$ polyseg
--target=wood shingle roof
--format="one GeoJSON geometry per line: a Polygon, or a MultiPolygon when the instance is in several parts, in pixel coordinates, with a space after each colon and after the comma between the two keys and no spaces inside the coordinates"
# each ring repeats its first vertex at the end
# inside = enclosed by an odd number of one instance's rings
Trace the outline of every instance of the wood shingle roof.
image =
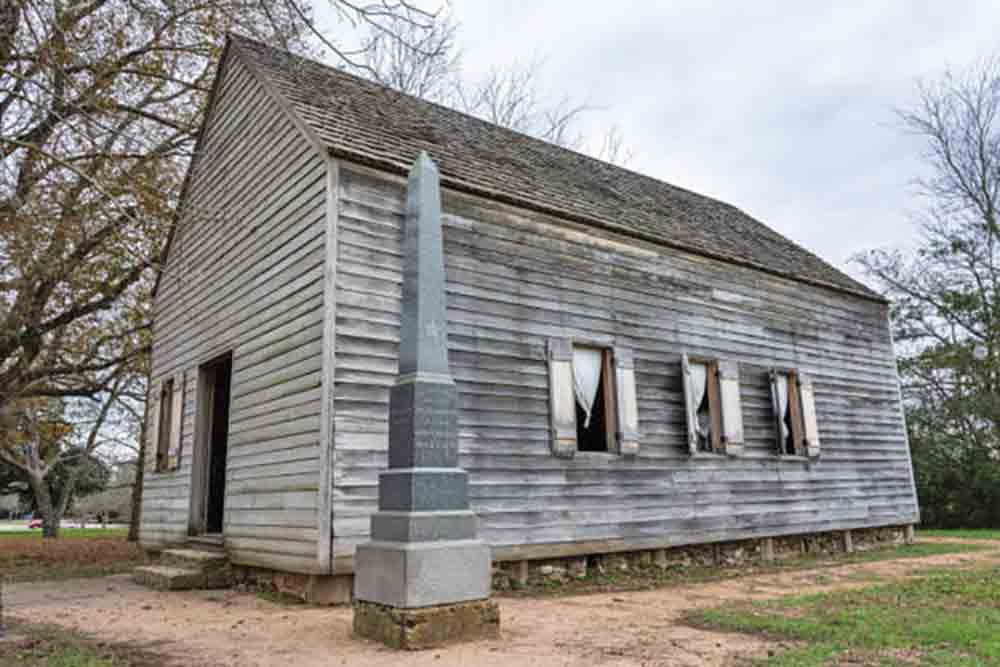
{"type": "Polygon", "coordinates": [[[677,248],[763,270],[767,272],[881,301],[883,297],[732,205],[672,185],[396,91],[320,63],[240,37],[231,37],[230,46],[284,101],[332,155],[404,174],[420,151],[427,151],[439,166],[443,185],[677,248]]]}

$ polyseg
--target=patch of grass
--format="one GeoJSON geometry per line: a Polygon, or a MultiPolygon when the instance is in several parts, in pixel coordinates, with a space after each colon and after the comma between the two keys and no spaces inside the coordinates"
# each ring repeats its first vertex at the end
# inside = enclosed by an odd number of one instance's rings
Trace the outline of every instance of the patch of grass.
{"type": "MultiPolygon", "coordinates": [[[[104,529],[94,528],[92,529],[68,528],[61,529],[59,539],[93,539],[113,537],[126,537],[128,530],[124,528],[112,528],[104,529]]],[[[0,541],[6,538],[19,539],[32,538],[42,540],[42,529],[26,530],[8,531],[0,531],[0,541]]]]}
{"type": "Polygon", "coordinates": [[[125,645],[110,645],[53,625],[37,625],[13,621],[8,623],[8,636],[20,638],[15,641],[0,643],[0,667],[157,667],[166,664],[162,658],[146,651],[125,645]]]}
{"type": "Polygon", "coordinates": [[[257,598],[279,606],[287,607],[292,606],[301,606],[306,603],[300,598],[290,594],[277,591],[261,590],[256,593],[257,598]]]}
{"type": "Polygon", "coordinates": [[[514,597],[537,597],[573,595],[600,592],[618,592],[655,589],[695,583],[704,583],[755,575],[829,568],[843,565],[982,551],[990,549],[991,545],[980,543],[944,542],[918,542],[913,544],[849,554],[823,555],[809,555],[784,561],[746,563],[734,566],[672,565],[664,571],[654,567],[597,573],[589,571],[585,577],[562,580],[542,580],[494,593],[514,597]]]}
{"type": "Polygon", "coordinates": [[[1000,540],[1000,529],[923,529],[918,531],[918,536],[925,537],[938,537],[962,539],[977,540],[1000,540]]]}
{"type": "Polygon", "coordinates": [[[92,531],[83,534],[72,534],[56,539],[44,539],[39,535],[5,535],[0,541],[0,572],[7,581],[23,581],[102,576],[127,572],[147,561],[144,553],[138,544],[126,542],[126,534],[120,531],[92,531]]]}
{"type": "Polygon", "coordinates": [[[843,579],[852,582],[875,582],[883,580],[882,576],[874,573],[862,571],[854,571],[848,573],[843,576],[843,579]]]}
{"type": "Polygon", "coordinates": [[[755,603],[739,603],[714,609],[693,611],[687,619],[696,625],[804,642],[805,646],[768,659],[760,664],[802,667],[854,663],[866,665],[917,665],[953,666],[1000,665],[1000,591],[1000,566],[975,570],[933,570],[922,578],[854,590],[786,598],[755,603]]]}
{"type": "Polygon", "coordinates": [[[946,554],[967,553],[988,550],[990,545],[971,543],[946,543],[924,542],[917,541],[913,544],[884,549],[847,554],[843,554],[832,557],[826,556],[809,556],[791,562],[804,564],[813,561],[833,561],[833,564],[876,562],[899,559],[927,557],[946,554]]]}

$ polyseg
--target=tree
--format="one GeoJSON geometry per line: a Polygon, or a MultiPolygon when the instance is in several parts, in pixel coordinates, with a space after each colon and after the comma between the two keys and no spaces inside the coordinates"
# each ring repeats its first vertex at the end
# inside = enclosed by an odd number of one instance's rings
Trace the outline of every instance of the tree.
{"type": "Polygon", "coordinates": [[[226,29],[237,28],[289,46],[298,30],[261,15],[256,2],[183,0],[165,4],[151,0],[95,0],[79,3],[14,1],[6,4],[0,63],[0,273],[0,407],[14,400],[42,396],[91,396],[104,389],[114,367],[144,351],[147,341],[134,334],[148,326],[149,293],[171,225],[178,193],[226,29]]]}
{"type": "Polygon", "coordinates": [[[446,104],[453,94],[453,87],[461,72],[461,56],[455,41],[457,28],[448,15],[443,15],[428,29],[418,24],[399,19],[393,22],[390,34],[376,28],[370,28],[364,42],[364,52],[360,61],[352,68],[388,87],[401,92],[428,100],[446,104]],[[393,35],[403,36],[402,40],[393,35]]]}
{"type": "Polygon", "coordinates": [[[986,60],[962,72],[948,72],[937,82],[920,84],[918,104],[899,113],[905,128],[924,140],[927,176],[915,182],[924,204],[918,218],[921,234],[919,249],[910,255],[899,251],[871,250],[856,259],[892,303],[895,338],[916,474],[925,520],[930,523],[1000,525],[1000,231],[997,214],[1000,197],[1000,60],[986,60]]]}
{"type": "MultiPolygon", "coordinates": [[[[0,13],[0,406],[19,399],[43,396],[91,396],[106,388],[111,368],[148,350],[148,337],[135,336],[148,328],[150,294],[164,251],[226,31],[236,31],[291,50],[307,51],[306,36],[317,37],[345,62],[351,63],[365,51],[327,38],[311,19],[312,7],[306,0],[94,0],[81,2],[6,0],[0,13]]],[[[403,24],[415,35],[433,28],[435,16],[401,0],[357,3],[347,0],[328,0],[338,18],[375,31],[382,43],[409,44],[391,31],[403,24]]]]}
{"type": "MultiPolygon", "coordinates": [[[[126,0],[4,0],[0,6],[0,417],[9,423],[0,434],[0,463],[30,485],[37,509],[46,519],[46,536],[54,534],[80,480],[74,467],[67,492],[53,499],[51,480],[73,460],[85,461],[90,445],[69,442],[87,431],[61,410],[122,404],[121,386],[140,397],[144,391],[126,378],[135,366],[148,365],[151,295],[171,232],[183,182],[227,30],[286,48],[305,52],[309,35],[320,40],[345,62],[353,62],[365,51],[327,38],[312,20],[312,6],[305,0],[126,0]]],[[[416,34],[433,28],[435,16],[402,0],[370,1],[328,0],[338,18],[407,44],[392,32],[394,25],[406,25],[416,34]]]]}
{"type": "MultiPolygon", "coordinates": [[[[129,527],[127,540],[131,542],[139,541],[139,531],[141,523],[142,501],[145,478],[145,464],[149,439],[149,426],[148,420],[150,400],[147,394],[142,397],[142,404],[141,413],[134,409],[131,410],[137,421],[136,438],[137,446],[135,451],[133,481],[131,488],[129,527]]],[[[150,385],[148,380],[149,376],[147,371],[145,386],[147,392],[150,385]]]]}
{"type": "Polygon", "coordinates": [[[99,401],[89,400],[69,409],[64,399],[24,399],[6,404],[0,417],[0,462],[14,470],[30,491],[33,508],[42,517],[44,537],[58,537],[61,523],[78,490],[101,490],[107,480],[107,470],[98,459],[97,454],[111,408],[124,387],[120,379],[115,379],[111,389],[99,401]]]}

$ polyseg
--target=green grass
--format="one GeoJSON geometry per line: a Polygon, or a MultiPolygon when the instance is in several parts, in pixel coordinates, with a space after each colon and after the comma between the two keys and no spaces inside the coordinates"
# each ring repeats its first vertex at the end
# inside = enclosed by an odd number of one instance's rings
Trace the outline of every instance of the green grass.
{"type": "MultiPolygon", "coordinates": [[[[527,586],[513,585],[510,590],[494,592],[498,595],[513,597],[554,597],[601,592],[618,592],[655,589],[733,579],[748,576],[810,570],[821,570],[844,565],[917,558],[949,554],[970,553],[992,549],[992,545],[979,542],[918,542],[913,544],[849,554],[821,555],[809,555],[783,561],[746,563],[735,566],[674,565],[665,570],[652,567],[619,572],[595,573],[591,570],[582,578],[559,581],[549,580],[534,581],[527,586]]],[[[860,573],[854,576],[855,580],[874,579],[875,575],[860,573]]]]}
{"type": "MultiPolygon", "coordinates": [[[[123,537],[127,535],[128,530],[125,528],[92,529],[68,528],[62,528],[59,539],[91,539],[113,537],[123,537]]],[[[43,539],[42,532],[40,529],[30,530],[7,531],[0,531],[0,540],[7,538],[18,538],[22,539],[27,538],[43,539]]]]}
{"type": "Polygon", "coordinates": [[[921,529],[917,534],[921,537],[938,537],[955,538],[977,540],[1000,540],[1000,529],[921,529]]]}
{"type": "Polygon", "coordinates": [[[795,560],[790,562],[792,567],[807,566],[818,561],[834,565],[849,563],[860,563],[912,558],[919,558],[947,554],[976,552],[991,549],[990,545],[974,543],[945,543],[919,542],[913,544],[871,551],[838,555],[833,557],[827,556],[816,557],[810,556],[795,560]]]}
{"type": "Polygon", "coordinates": [[[154,667],[164,664],[159,656],[124,645],[109,645],[55,625],[28,624],[15,621],[8,623],[8,636],[17,636],[18,640],[0,644],[0,667],[154,667]]]}
{"type": "Polygon", "coordinates": [[[805,667],[850,664],[873,665],[924,665],[948,667],[1000,664],[1000,566],[984,569],[956,571],[934,570],[922,578],[854,590],[778,599],[759,603],[739,603],[705,611],[692,612],[688,620],[699,626],[763,635],[805,645],[760,662],[767,665],[805,667]]]}
{"type": "Polygon", "coordinates": [[[256,593],[257,598],[275,605],[284,607],[303,606],[307,604],[300,598],[290,594],[277,591],[261,590],[256,593]]]}

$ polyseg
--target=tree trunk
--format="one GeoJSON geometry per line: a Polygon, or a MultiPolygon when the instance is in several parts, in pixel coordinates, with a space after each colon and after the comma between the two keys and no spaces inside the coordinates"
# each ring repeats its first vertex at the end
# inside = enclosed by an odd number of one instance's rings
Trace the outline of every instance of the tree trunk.
{"type": "Polygon", "coordinates": [[[53,502],[48,483],[46,479],[37,475],[29,474],[29,481],[35,501],[36,510],[41,516],[43,523],[43,538],[59,538],[61,517],[53,502]]]}
{"type": "MultiPolygon", "coordinates": [[[[130,543],[139,541],[139,535],[142,511],[142,502],[144,486],[144,478],[146,454],[150,397],[147,391],[142,423],[140,427],[137,459],[131,498],[130,521],[127,539],[130,543]]],[[[150,383],[147,375],[147,388],[150,383]]]]}

